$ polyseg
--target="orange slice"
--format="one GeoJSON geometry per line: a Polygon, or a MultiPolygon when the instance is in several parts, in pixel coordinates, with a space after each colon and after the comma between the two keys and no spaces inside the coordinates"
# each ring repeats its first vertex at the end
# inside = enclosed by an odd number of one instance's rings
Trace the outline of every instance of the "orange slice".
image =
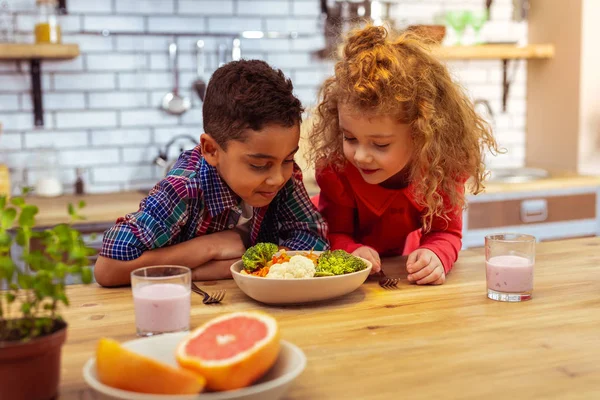
{"type": "Polygon", "coordinates": [[[192,371],[175,367],[135,353],[124,348],[115,340],[103,338],[98,343],[96,355],[96,362],[98,378],[102,383],[115,388],[129,391],[152,394],[193,394],[201,392],[205,384],[205,379],[192,371]]]}
{"type": "Polygon", "coordinates": [[[180,365],[200,374],[206,378],[208,388],[217,391],[238,389],[248,386],[261,377],[271,368],[277,359],[280,347],[279,332],[276,320],[267,314],[256,312],[237,312],[218,317],[193,331],[178,347],[176,357],[180,365]]]}

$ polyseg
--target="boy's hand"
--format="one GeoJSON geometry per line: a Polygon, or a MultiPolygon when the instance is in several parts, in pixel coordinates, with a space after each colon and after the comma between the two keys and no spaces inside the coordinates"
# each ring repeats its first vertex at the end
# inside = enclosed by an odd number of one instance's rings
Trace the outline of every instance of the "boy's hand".
{"type": "Polygon", "coordinates": [[[445,273],[444,268],[438,256],[432,251],[428,249],[417,249],[410,254],[407,260],[406,267],[409,274],[407,279],[411,282],[414,282],[419,285],[429,284],[438,285],[445,283],[445,273]]]}
{"type": "Polygon", "coordinates": [[[207,236],[214,240],[214,243],[217,250],[215,257],[218,260],[240,259],[246,250],[240,231],[233,229],[215,233],[207,236]]]}
{"type": "Polygon", "coordinates": [[[366,246],[362,246],[352,252],[352,255],[366,259],[372,263],[372,269],[370,274],[374,274],[379,272],[381,268],[381,260],[379,254],[373,248],[366,246]]]}

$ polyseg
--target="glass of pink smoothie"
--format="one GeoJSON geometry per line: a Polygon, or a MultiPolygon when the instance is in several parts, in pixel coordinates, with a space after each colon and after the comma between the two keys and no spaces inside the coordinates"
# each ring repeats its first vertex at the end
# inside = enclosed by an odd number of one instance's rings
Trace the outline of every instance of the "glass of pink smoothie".
{"type": "Polygon", "coordinates": [[[190,321],[191,289],[191,269],[181,266],[153,266],[134,270],[131,274],[131,283],[134,303],[136,326],[138,336],[150,336],[163,333],[177,332],[189,330],[190,321]]]}
{"type": "Polygon", "coordinates": [[[488,298],[498,301],[517,302],[531,300],[533,285],[533,274],[535,259],[535,248],[536,238],[532,235],[505,233],[485,236],[486,276],[488,298]]]}

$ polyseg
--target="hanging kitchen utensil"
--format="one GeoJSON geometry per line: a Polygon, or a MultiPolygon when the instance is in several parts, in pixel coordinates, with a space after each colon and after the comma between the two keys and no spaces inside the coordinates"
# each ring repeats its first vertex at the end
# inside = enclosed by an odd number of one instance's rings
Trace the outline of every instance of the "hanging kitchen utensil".
{"type": "Polygon", "coordinates": [[[218,66],[220,67],[222,66],[228,62],[227,57],[227,44],[221,42],[218,46],[218,66]]]}
{"type": "Polygon", "coordinates": [[[193,88],[198,95],[202,102],[204,102],[207,84],[204,78],[205,74],[205,70],[204,47],[204,40],[198,40],[196,44],[197,66],[197,78],[193,84],[193,88]]]}
{"type": "Polygon", "coordinates": [[[172,92],[168,93],[163,97],[162,104],[162,108],[169,113],[175,115],[180,115],[186,112],[191,106],[190,99],[179,95],[179,75],[177,57],[177,47],[176,43],[171,43],[169,46],[169,56],[174,78],[174,86],[172,92]]]}
{"type": "Polygon", "coordinates": [[[232,44],[232,61],[239,61],[241,58],[241,40],[238,38],[234,38],[232,44]]]}

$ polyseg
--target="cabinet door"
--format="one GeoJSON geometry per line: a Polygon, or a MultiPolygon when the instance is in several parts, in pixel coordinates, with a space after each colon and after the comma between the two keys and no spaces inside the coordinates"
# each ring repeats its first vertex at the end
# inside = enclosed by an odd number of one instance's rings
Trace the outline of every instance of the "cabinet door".
{"type": "Polygon", "coordinates": [[[467,214],[469,230],[479,229],[498,228],[508,226],[513,226],[582,220],[596,219],[596,193],[585,193],[581,194],[538,197],[532,197],[521,199],[481,202],[476,202],[469,204],[467,214]]]}

